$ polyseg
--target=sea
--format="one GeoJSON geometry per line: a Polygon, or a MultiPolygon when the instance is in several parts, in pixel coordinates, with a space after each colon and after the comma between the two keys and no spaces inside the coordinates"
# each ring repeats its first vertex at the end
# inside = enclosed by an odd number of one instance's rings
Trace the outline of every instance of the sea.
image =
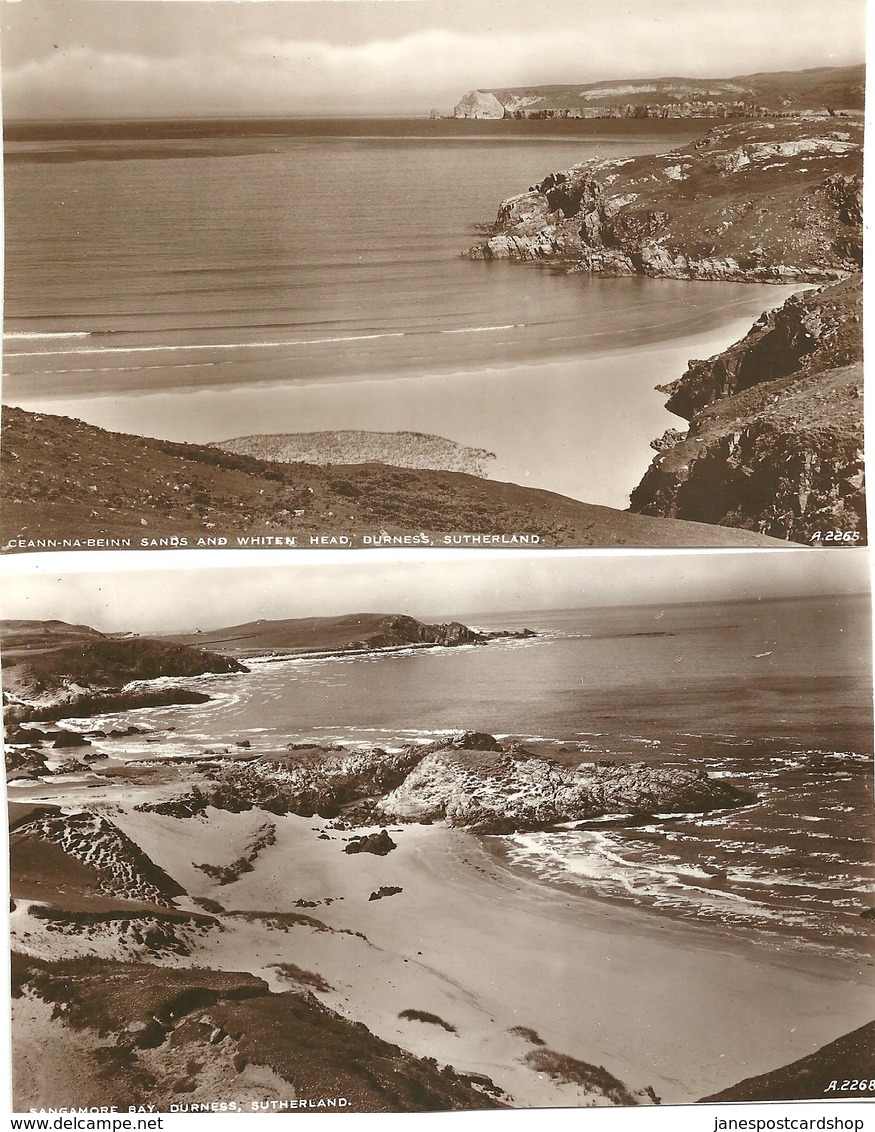
{"type": "Polygon", "coordinates": [[[664,152],[705,132],[708,122],[469,122],[449,120],[302,120],[275,121],[30,124],[7,128],[5,143],[5,303],[3,385],[5,403],[78,418],[115,431],[202,443],[255,434],[349,429],[421,431],[496,453],[490,476],[622,509],[653,455],[650,441],[678,423],[654,387],[680,376],[691,357],[707,357],[742,336],[763,310],[780,305],[794,288],[747,284],[577,277],[550,266],[473,262],[462,253],[483,238],[503,199],[578,162],[664,152]]]}
{"type": "MultiPolygon", "coordinates": [[[[739,808],[713,813],[656,815],[637,825],[606,818],[572,828],[483,839],[498,861],[548,885],[794,948],[870,959],[872,928],[860,913],[873,904],[872,710],[870,613],[866,597],[842,595],[751,601],[543,611],[471,618],[483,628],[533,628],[534,638],[497,640],[488,644],[341,657],[252,659],[249,674],[178,681],[211,694],[209,704],[135,711],[65,724],[74,728],[138,725],[152,729],[148,735],[99,742],[101,749],[124,761],[234,752],[247,739],[252,753],[285,751],[287,744],[305,740],[390,749],[444,739],[461,729],[519,738],[534,751],[570,762],[602,760],[701,770],[748,793],[750,799],[739,808]]],[[[70,784],[56,781],[47,790],[63,793],[70,784]]]]}

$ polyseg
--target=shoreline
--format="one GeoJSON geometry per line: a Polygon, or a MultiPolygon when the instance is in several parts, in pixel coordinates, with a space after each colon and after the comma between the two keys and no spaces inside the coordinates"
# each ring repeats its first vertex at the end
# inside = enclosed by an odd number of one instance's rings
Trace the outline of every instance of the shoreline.
{"type": "MultiPolygon", "coordinates": [[[[487,479],[549,490],[578,501],[624,510],[652,458],[651,441],[679,422],[655,387],[682,376],[691,356],[710,357],[742,338],[764,310],[776,308],[805,285],[761,284],[769,289],[769,298],[742,295],[706,314],[706,331],[687,326],[685,334],[660,335],[658,322],[632,348],[615,334],[608,349],[514,359],[500,365],[483,361],[455,370],[415,368],[330,376],[291,382],[279,377],[232,385],[193,384],[162,389],[64,394],[14,395],[15,377],[6,380],[4,403],[36,412],[78,418],[110,431],[184,443],[208,444],[228,436],[228,419],[236,419],[238,436],[345,429],[424,432],[443,435],[461,445],[487,448],[497,455],[487,479]],[[532,402],[534,380],[550,387],[550,395],[532,402]],[[484,402],[496,408],[487,421],[482,413],[484,402]],[[615,407],[619,395],[626,410],[618,419],[615,407]],[[588,437],[584,452],[579,445],[583,426],[588,437]],[[617,467],[617,451],[623,452],[623,466],[617,467]]],[[[699,327],[699,314],[685,316],[699,327]]],[[[747,289],[752,284],[726,284],[747,289]]]]}
{"type": "MultiPolygon", "coordinates": [[[[250,668],[240,672],[206,672],[191,676],[163,675],[147,680],[132,681],[120,688],[105,688],[84,694],[90,699],[110,701],[105,708],[83,714],[72,710],[88,705],[80,703],[31,704],[24,702],[10,702],[7,710],[24,712],[14,722],[24,724],[54,723],[63,720],[95,721],[107,716],[115,717],[139,710],[159,710],[165,707],[201,706],[214,700],[212,695],[202,699],[188,687],[208,680],[252,674],[250,668]],[[168,697],[162,702],[137,702],[141,700],[156,700],[163,693],[168,697]],[[170,698],[170,693],[179,694],[179,699],[170,698]],[[123,703],[124,697],[130,697],[130,704],[123,703]]],[[[260,665],[330,660],[341,660],[351,657],[397,656],[420,651],[443,649],[449,651],[461,648],[475,648],[501,641],[544,639],[548,634],[510,630],[493,632],[482,640],[452,644],[440,642],[417,642],[373,648],[297,651],[280,654],[267,650],[229,650],[221,652],[213,647],[209,651],[238,660],[242,663],[255,662],[260,665]]],[[[154,639],[178,640],[175,636],[154,639]]],[[[150,639],[146,633],[142,639],[150,639]]]]}

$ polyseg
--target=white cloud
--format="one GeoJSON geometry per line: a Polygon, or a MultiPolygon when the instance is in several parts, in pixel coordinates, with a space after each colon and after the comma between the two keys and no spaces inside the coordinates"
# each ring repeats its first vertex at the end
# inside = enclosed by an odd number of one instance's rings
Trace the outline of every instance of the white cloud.
{"type": "Polygon", "coordinates": [[[773,68],[856,61],[853,28],[838,43],[814,43],[798,29],[794,40],[779,19],[763,8],[754,34],[727,37],[723,17],[704,9],[692,23],[679,24],[649,18],[588,20],[572,27],[551,22],[525,29],[469,34],[434,27],[396,38],[377,38],[357,44],[335,44],[316,39],[271,38],[242,39],[229,50],[199,42],[168,58],[129,52],[103,52],[85,48],[61,52],[5,71],[4,98],[10,115],[49,116],[56,114],[272,113],[418,111],[435,104],[446,111],[469,88],[666,75],[720,76],[773,68]]]}

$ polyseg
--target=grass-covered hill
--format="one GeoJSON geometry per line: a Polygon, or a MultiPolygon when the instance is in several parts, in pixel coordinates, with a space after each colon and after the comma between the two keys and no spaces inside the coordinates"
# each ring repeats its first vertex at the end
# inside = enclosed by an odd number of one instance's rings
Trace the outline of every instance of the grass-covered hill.
{"type": "Polygon", "coordinates": [[[459,472],[437,472],[373,464],[331,468],[302,463],[282,464],[223,452],[218,449],[109,432],[81,421],[6,407],[2,419],[3,458],[0,500],[3,506],[3,547],[8,550],[63,549],[62,539],[130,539],[131,547],[196,546],[198,538],[226,537],[233,548],[238,537],[295,537],[299,546],[309,547],[312,539],[346,535],[351,546],[362,545],[362,537],[395,536],[416,545],[441,544],[444,535],[530,533],[538,536],[541,546],[618,546],[637,547],[757,545],[770,543],[749,532],[732,533],[695,524],[671,522],[580,502],[554,493],[484,479],[459,472]]]}
{"type": "Polygon", "coordinates": [[[120,690],[129,683],[165,677],[189,677],[212,673],[232,673],[246,670],[234,659],[185,645],[143,638],[114,638],[82,626],[56,621],[12,621],[0,622],[0,647],[3,653],[4,715],[8,724],[37,716],[44,719],[103,709],[134,707],[153,702],[173,702],[180,690],[170,688],[144,693],[125,693],[120,690]]]}
{"type": "Polygon", "coordinates": [[[330,652],[402,647],[408,645],[453,645],[483,643],[494,635],[479,633],[458,622],[443,624],[426,624],[406,615],[364,613],[332,617],[316,617],[296,619],[264,620],[188,635],[174,635],[174,640],[187,645],[197,645],[224,652],[240,653],[279,650],[294,652],[330,652]]]}

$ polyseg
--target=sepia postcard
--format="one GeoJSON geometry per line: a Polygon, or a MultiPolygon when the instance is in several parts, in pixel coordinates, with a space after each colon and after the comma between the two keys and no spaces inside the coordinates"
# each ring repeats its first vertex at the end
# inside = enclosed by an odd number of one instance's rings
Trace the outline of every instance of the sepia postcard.
{"type": "Polygon", "coordinates": [[[327,1111],[407,1112],[869,1099],[873,1038],[872,699],[868,552],[818,556],[802,550],[705,553],[646,555],[427,555],[393,561],[344,556],[327,570],[314,555],[264,563],[169,567],[152,556],[109,573],[90,555],[74,571],[16,571],[5,602],[2,637],[11,866],[14,1110],[108,1109],[176,1113],[327,1111]]]}
{"type": "Polygon", "coordinates": [[[645,1127],[652,1132],[863,1132],[862,1105],[875,1097],[875,831],[871,556],[867,546],[863,413],[864,0],[628,0],[195,0],[0,0],[4,261],[0,406],[0,646],[7,825],[8,1110],[49,1119],[10,1126],[27,1132],[151,1132],[217,1116],[394,1114],[503,1130],[538,1108],[553,1131],[645,1127]]]}
{"type": "Polygon", "coordinates": [[[211,3],[181,0],[26,0],[1,6],[5,173],[2,548],[10,553],[80,549],[720,547],[796,544],[844,548],[865,542],[862,430],[861,217],[865,4],[858,0],[693,5],[682,0],[634,0],[618,13],[592,0],[555,0],[536,12],[523,0],[211,3]]]}

